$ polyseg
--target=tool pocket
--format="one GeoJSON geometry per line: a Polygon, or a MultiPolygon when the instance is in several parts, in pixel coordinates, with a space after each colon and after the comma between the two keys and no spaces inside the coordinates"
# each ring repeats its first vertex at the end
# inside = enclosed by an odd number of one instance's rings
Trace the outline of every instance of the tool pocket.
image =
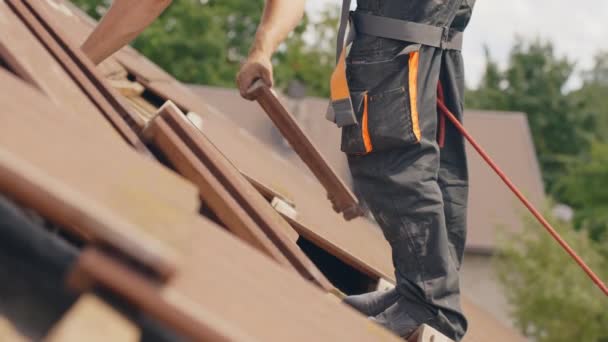
{"type": "Polygon", "coordinates": [[[365,154],[419,143],[421,134],[418,113],[418,46],[409,46],[395,57],[381,59],[376,57],[372,59],[359,58],[351,58],[347,65],[347,76],[357,123],[342,128],[342,151],[348,154],[365,154]]]}
{"type": "Polygon", "coordinates": [[[365,144],[363,134],[364,130],[362,126],[367,118],[364,118],[365,105],[367,104],[367,93],[364,91],[351,91],[351,99],[357,123],[355,124],[349,125],[342,127],[342,131],[341,148],[343,152],[351,154],[363,154],[368,153],[365,144]]]}

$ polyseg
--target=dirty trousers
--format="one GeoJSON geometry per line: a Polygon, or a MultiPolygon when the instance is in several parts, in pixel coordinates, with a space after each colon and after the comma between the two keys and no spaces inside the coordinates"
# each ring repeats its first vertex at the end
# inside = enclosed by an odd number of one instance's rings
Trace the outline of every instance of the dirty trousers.
{"type": "MultiPolygon", "coordinates": [[[[468,185],[466,157],[463,138],[455,128],[436,111],[437,88],[440,83],[447,107],[461,120],[463,115],[464,72],[461,52],[452,50],[444,51],[434,48],[363,35],[356,38],[347,60],[347,74],[351,96],[359,124],[342,128],[342,149],[347,155],[356,193],[373,214],[391,247],[398,292],[405,298],[415,321],[428,324],[455,340],[459,341],[467,330],[467,322],[460,305],[459,271],[463,256],[466,234],[466,216],[468,185]]],[[[465,2],[452,24],[463,31],[473,8],[465,2]]]]}

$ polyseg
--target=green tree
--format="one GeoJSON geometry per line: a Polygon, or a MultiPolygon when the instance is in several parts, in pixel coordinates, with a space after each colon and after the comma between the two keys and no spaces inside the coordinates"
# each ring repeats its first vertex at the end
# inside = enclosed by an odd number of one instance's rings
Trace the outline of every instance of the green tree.
{"type": "Polygon", "coordinates": [[[519,111],[527,114],[538,156],[542,167],[544,180],[549,191],[553,192],[555,183],[564,173],[563,157],[575,157],[589,145],[589,139],[583,127],[589,126],[588,118],[579,112],[573,99],[564,92],[565,86],[573,73],[574,64],[565,58],[557,57],[551,43],[538,40],[528,43],[519,40],[512,49],[508,65],[505,70],[499,70],[496,64],[487,53],[488,58],[485,75],[479,88],[469,93],[469,105],[474,108],[494,110],[519,111]]]}
{"type": "MultiPolygon", "coordinates": [[[[559,202],[568,204],[574,209],[575,219],[571,224],[552,220],[559,232],[583,258],[604,280],[608,280],[608,192],[604,191],[608,181],[608,171],[607,116],[608,57],[598,56],[595,67],[584,74],[582,88],[568,92],[563,90],[573,74],[573,63],[564,58],[557,58],[551,44],[539,42],[525,43],[520,41],[513,47],[507,67],[501,70],[488,53],[485,74],[478,88],[469,92],[469,105],[477,108],[524,112],[527,114],[548,190],[559,202]]],[[[514,309],[513,318],[523,333],[537,341],[575,341],[608,342],[608,315],[606,299],[583,272],[536,222],[527,216],[523,233],[505,239],[497,258],[497,268],[508,298],[514,309]]]]}
{"type": "MultiPolygon", "coordinates": [[[[172,4],[151,27],[132,43],[135,48],[180,80],[184,82],[233,87],[235,76],[252,43],[264,4],[264,0],[174,0],[172,4]]],[[[303,37],[307,29],[312,29],[316,33],[321,32],[334,31],[337,15],[337,8],[331,8],[324,12],[319,22],[311,23],[307,17],[279,50],[273,60],[275,67],[275,79],[278,87],[285,87],[292,79],[298,79],[306,85],[311,95],[328,96],[328,77],[333,66],[333,51],[317,41],[309,42],[303,37]]],[[[97,19],[106,11],[111,1],[107,0],[72,0],[79,6],[97,19]]]]}
{"type": "Polygon", "coordinates": [[[280,85],[285,86],[291,80],[296,79],[302,81],[310,90],[309,95],[329,97],[329,78],[335,65],[335,45],[337,38],[337,29],[339,18],[339,8],[334,6],[327,6],[320,14],[320,18],[307,26],[307,36],[315,36],[315,43],[306,42],[305,35],[294,36],[280,49],[281,51],[275,59],[275,77],[280,85]]]}
{"type": "Polygon", "coordinates": [[[582,76],[583,84],[581,88],[573,92],[572,96],[580,107],[580,111],[589,117],[593,119],[593,126],[591,129],[596,137],[604,142],[608,142],[608,96],[605,95],[608,94],[608,51],[601,52],[596,55],[594,65],[590,70],[584,71],[582,76]]]}
{"type": "MultiPolygon", "coordinates": [[[[575,341],[608,342],[608,300],[586,275],[537,223],[529,216],[526,220],[524,231],[503,240],[500,253],[496,260],[497,269],[509,301],[514,308],[512,315],[518,328],[526,335],[540,342],[566,342],[575,341]]],[[[608,258],[601,253],[601,244],[591,240],[587,234],[574,230],[570,224],[555,220],[551,220],[560,233],[583,258],[604,280],[608,280],[608,258]]]]}
{"type": "Polygon", "coordinates": [[[71,0],[71,2],[78,6],[87,13],[87,14],[95,19],[99,19],[105,12],[110,5],[112,0],[71,0]]]}
{"type": "Polygon", "coordinates": [[[486,61],[485,69],[480,84],[476,90],[467,92],[467,107],[482,109],[502,109],[508,107],[507,98],[503,93],[506,82],[504,78],[504,74],[500,69],[497,63],[492,57],[488,46],[484,46],[484,50],[486,61]]]}
{"type": "Polygon", "coordinates": [[[587,123],[578,128],[586,133],[591,145],[575,157],[563,158],[565,166],[563,177],[557,182],[555,189],[555,195],[562,201],[575,209],[575,226],[579,229],[585,229],[590,232],[592,238],[600,241],[608,232],[608,196],[605,187],[608,183],[608,96],[608,53],[604,52],[596,56],[594,66],[589,70],[583,72],[582,76],[583,84],[569,95],[577,105],[576,113],[587,118],[587,123]]]}
{"type": "Polygon", "coordinates": [[[565,203],[571,206],[575,212],[575,226],[580,229],[583,228],[590,232],[592,238],[597,241],[607,237],[608,231],[608,191],[605,190],[608,183],[608,143],[604,143],[599,141],[594,141],[591,146],[590,151],[585,153],[581,156],[572,160],[567,164],[566,175],[559,180],[556,189],[565,203]]]}

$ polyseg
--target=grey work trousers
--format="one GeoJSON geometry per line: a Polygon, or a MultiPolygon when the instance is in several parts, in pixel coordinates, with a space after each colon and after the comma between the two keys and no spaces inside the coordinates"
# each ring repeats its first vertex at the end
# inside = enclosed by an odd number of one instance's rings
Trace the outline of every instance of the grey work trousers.
{"type": "MultiPolygon", "coordinates": [[[[391,247],[398,292],[412,305],[411,312],[418,313],[422,317],[412,317],[420,323],[429,324],[455,340],[460,340],[466,331],[467,323],[460,306],[459,271],[463,256],[466,236],[466,216],[468,185],[466,156],[463,137],[447,120],[443,126],[437,110],[437,84],[441,81],[447,107],[461,120],[463,116],[464,88],[464,70],[461,51],[450,51],[359,34],[354,42],[347,61],[347,75],[352,98],[360,124],[343,128],[342,148],[347,154],[356,192],[375,217],[391,247]],[[415,122],[410,96],[414,96],[411,86],[412,65],[402,51],[417,51],[419,58],[417,69],[417,123],[420,131],[418,139],[412,132],[415,122]],[[366,130],[374,150],[367,152],[361,130],[366,130]],[[441,148],[438,140],[445,141],[441,148]]],[[[446,23],[459,30],[464,30],[472,13],[473,1],[449,1],[451,7],[459,9],[446,16],[446,23]]],[[[373,14],[382,14],[382,1],[367,1],[373,14]]]]}

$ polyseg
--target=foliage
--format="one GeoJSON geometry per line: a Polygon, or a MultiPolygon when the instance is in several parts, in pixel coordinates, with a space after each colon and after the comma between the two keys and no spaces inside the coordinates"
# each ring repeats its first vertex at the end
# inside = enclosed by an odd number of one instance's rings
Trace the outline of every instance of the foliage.
{"type": "Polygon", "coordinates": [[[478,88],[469,92],[469,106],[479,108],[510,111],[520,111],[527,114],[547,189],[550,195],[560,202],[575,208],[575,228],[586,228],[597,241],[608,229],[608,192],[602,190],[608,185],[608,95],[608,53],[598,53],[594,67],[582,73],[582,85],[577,89],[563,91],[573,75],[573,63],[564,58],[557,57],[551,44],[538,41],[527,43],[520,41],[512,48],[509,63],[502,71],[486,49],[487,60],[485,74],[478,88]]]}
{"type": "Polygon", "coordinates": [[[589,70],[582,72],[583,84],[581,88],[574,91],[571,95],[579,106],[579,111],[585,115],[592,118],[595,124],[594,131],[597,138],[604,142],[608,142],[608,51],[598,53],[595,58],[594,66],[589,70]]]}
{"type": "Polygon", "coordinates": [[[577,111],[575,101],[563,91],[573,72],[574,64],[565,58],[556,57],[552,43],[537,41],[527,43],[519,40],[512,49],[508,65],[505,70],[500,70],[487,51],[487,63],[484,77],[479,88],[469,93],[468,105],[473,108],[523,112],[527,114],[534,141],[543,172],[544,179],[549,191],[553,191],[555,182],[563,175],[563,158],[575,156],[586,149],[589,143],[587,128],[592,127],[588,117],[577,111]]]}
{"type": "MultiPolygon", "coordinates": [[[[174,0],[172,4],[133,44],[135,48],[180,80],[185,82],[230,87],[234,87],[234,79],[241,63],[244,59],[253,40],[262,12],[264,0],[174,0]]],[[[327,96],[329,92],[328,87],[328,79],[333,63],[333,48],[329,49],[327,44],[311,44],[304,39],[307,29],[323,32],[334,32],[337,24],[337,8],[330,7],[322,14],[320,22],[311,23],[307,17],[279,50],[272,61],[275,66],[275,80],[278,87],[286,87],[291,80],[298,80],[306,85],[310,95],[327,96]]],[[[110,0],[72,0],[79,6],[97,19],[107,10],[110,0]]]]}
{"type": "Polygon", "coordinates": [[[566,170],[566,175],[557,183],[557,189],[566,204],[570,205],[575,211],[575,225],[579,228],[583,228],[587,229],[595,240],[600,240],[608,230],[608,191],[605,190],[608,183],[608,144],[597,141],[593,142],[589,152],[570,162],[566,170]]]}
{"type": "Polygon", "coordinates": [[[96,19],[99,19],[110,5],[112,0],[72,0],[70,1],[79,7],[92,17],[96,19]]]}
{"type": "MultiPolygon", "coordinates": [[[[512,313],[516,324],[526,335],[539,342],[563,342],[577,341],[604,342],[608,341],[608,300],[584,273],[538,224],[532,218],[527,217],[524,231],[506,240],[501,247],[502,252],[496,260],[499,277],[504,286],[509,301],[515,309],[512,313]]],[[[595,271],[599,272],[601,278],[608,279],[608,258],[602,254],[600,244],[591,240],[587,234],[574,230],[570,224],[554,220],[553,223],[559,232],[595,271]]]]}
{"type": "Polygon", "coordinates": [[[505,79],[504,74],[500,69],[495,60],[493,60],[490,52],[488,46],[485,46],[484,49],[486,61],[485,69],[479,87],[472,91],[468,91],[466,101],[467,107],[481,109],[507,110],[509,107],[507,100],[508,99],[503,92],[505,79]]]}
{"type": "Polygon", "coordinates": [[[276,68],[275,73],[275,77],[279,85],[286,85],[289,80],[299,80],[305,84],[311,91],[311,95],[315,95],[325,97],[329,97],[329,76],[333,70],[335,63],[335,43],[337,39],[338,13],[338,7],[328,7],[320,13],[320,20],[308,25],[307,31],[310,35],[314,34],[316,42],[314,45],[307,42],[304,35],[294,36],[281,48],[281,52],[276,55],[275,62],[276,68]]]}
{"type": "Polygon", "coordinates": [[[567,162],[564,176],[558,183],[556,189],[561,201],[575,208],[575,223],[577,228],[583,228],[589,231],[595,240],[600,240],[608,236],[608,192],[604,189],[608,183],[608,95],[608,52],[598,53],[595,59],[595,64],[590,70],[583,73],[583,84],[580,89],[576,90],[570,95],[578,104],[578,112],[591,118],[594,124],[594,128],[584,128],[593,133],[593,138],[589,149],[567,162]]]}
{"type": "MultiPolygon", "coordinates": [[[[475,108],[523,112],[527,115],[548,191],[558,201],[574,208],[574,222],[568,223],[552,220],[558,231],[598,274],[603,280],[608,280],[608,196],[608,118],[608,53],[598,54],[594,68],[583,73],[582,86],[568,91],[575,64],[564,58],[557,57],[550,43],[535,41],[528,43],[518,41],[512,49],[508,65],[502,70],[486,50],[486,68],[484,76],[478,88],[468,92],[468,105],[475,108]]],[[[497,270],[513,309],[513,317],[518,327],[535,341],[575,341],[608,342],[608,314],[606,297],[598,290],[583,272],[538,224],[528,216],[523,233],[505,239],[497,259],[497,270]]]]}

